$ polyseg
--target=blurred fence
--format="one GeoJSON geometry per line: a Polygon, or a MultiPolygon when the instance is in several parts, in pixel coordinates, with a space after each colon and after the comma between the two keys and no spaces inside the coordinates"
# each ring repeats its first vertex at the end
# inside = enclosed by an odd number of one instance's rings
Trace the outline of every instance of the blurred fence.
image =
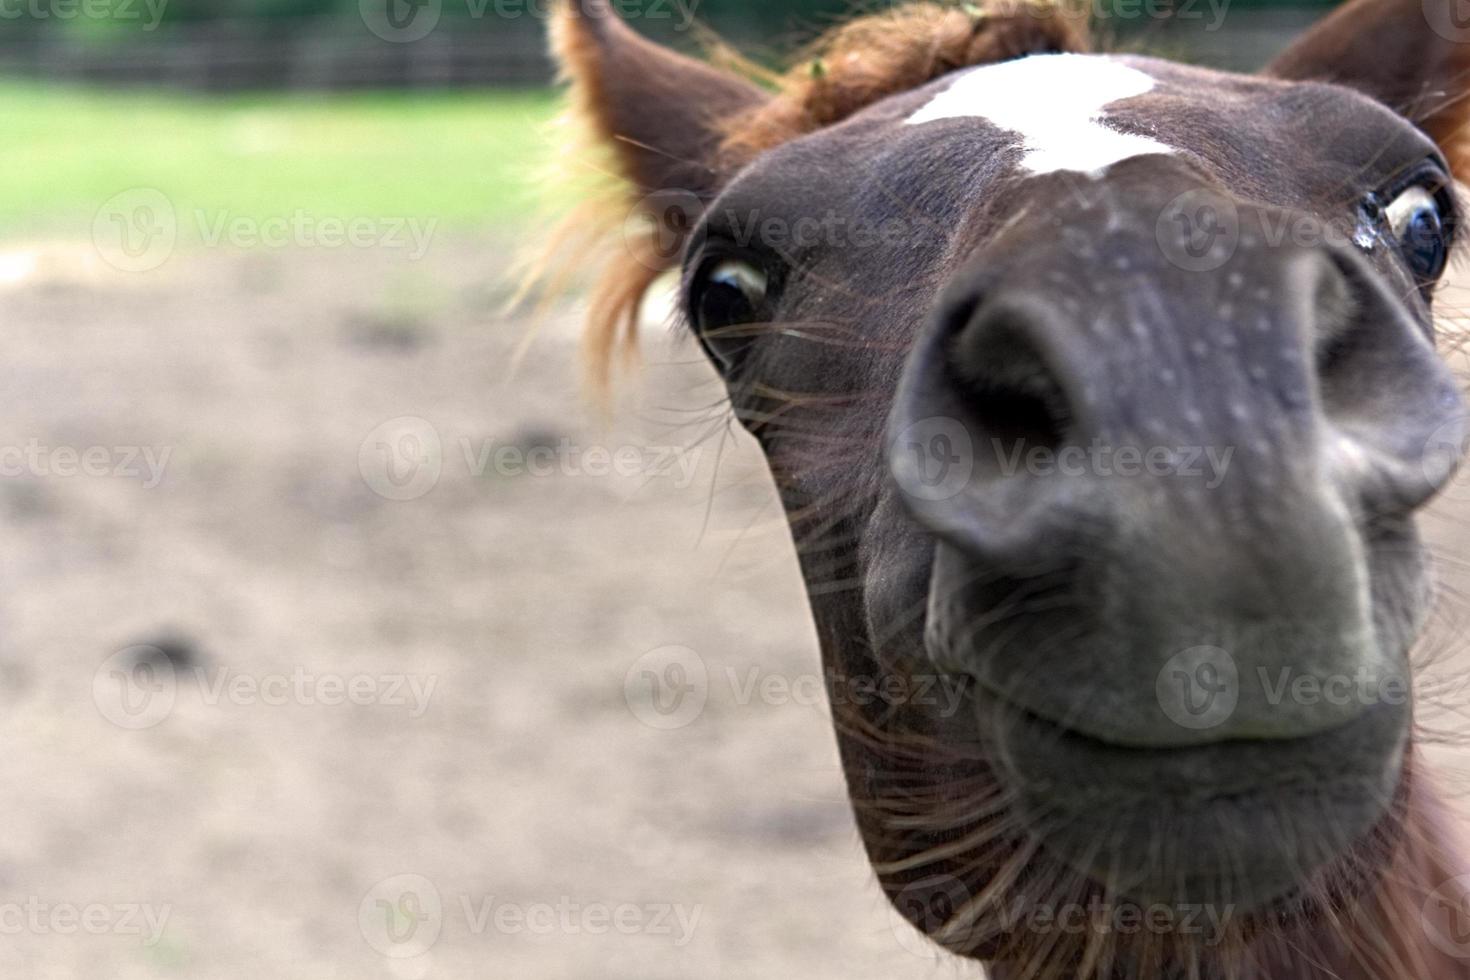
{"type": "MultiPolygon", "coordinates": [[[[387,0],[386,4],[362,3],[362,16],[260,17],[155,22],[125,30],[97,31],[57,29],[55,23],[38,29],[0,30],[0,76],[113,84],[146,84],[207,91],[269,89],[427,88],[540,85],[552,79],[542,17],[438,17],[443,0],[408,0],[410,14],[403,20],[366,11],[390,11],[405,0],[387,0]]],[[[1176,16],[1110,16],[1099,25],[1129,49],[1146,48],[1220,67],[1241,70],[1256,68],[1322,12],[1320,7],[1237,6],[1229,0],[1190,0],[1189,6],[1158,0],[1176,16]]],[[[713,25],[734,37],[769,42],[752,23],[738,20],[713,25]]],[[[668,34],[672,20],[639,26],[668,34]]]]}
{"type": "Polygon", "coordinates": [[[503,24],[433,32],[408,44],[384,41],[360,21],[334,17],[286,23],[256,19],[161,24],[151,30],[101,43],[73,31],[38,31],[20,35],[0,35],[0,75],[111,84],[154,84],[209,91],[286,88],[318,89],[543,85],[553,77],[541,23],[510,27],[503,24]]]}

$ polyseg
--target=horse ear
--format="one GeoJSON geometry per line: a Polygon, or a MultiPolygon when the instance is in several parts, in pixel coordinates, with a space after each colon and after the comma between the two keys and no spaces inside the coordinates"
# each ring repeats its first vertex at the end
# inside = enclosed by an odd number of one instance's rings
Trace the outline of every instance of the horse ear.
{"type": "Polygon", "coordinates": [[[1460,179],[1470,178],[1470,55],[1470,20],[1462,10],[1463,0],[1352,0],[1307,32],[1266,68],[1266,74],[1290,80],[1334,82],[1352,88],[1383,102],[1424,129],[1440,145],[1460,179]]]}
{"type": "Polygon", "coordinates": [[[612,9],[608,0],[564,0],[552,26],[552,46],[565,78],[570,82],[573,107],[596,138],[612,149],[625,179],[644,194],[677,190],[708,198],[724,180],[719,152],[723,134],[719,123],[762,103],[767,97],[752,84],[639,37],[612,9]]]}

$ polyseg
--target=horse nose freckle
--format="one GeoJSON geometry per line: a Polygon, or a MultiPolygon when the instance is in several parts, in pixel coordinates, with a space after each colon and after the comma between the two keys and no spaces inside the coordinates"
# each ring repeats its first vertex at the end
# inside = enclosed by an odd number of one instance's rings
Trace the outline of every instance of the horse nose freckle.
{"type": "Polygon", "coordinates": [[[1164,368],[1159,371],[1158,377],[1161,383],[1168,387],[1173,387],[1177,381],[1177,374],[1172,368],[1164,368]]]}

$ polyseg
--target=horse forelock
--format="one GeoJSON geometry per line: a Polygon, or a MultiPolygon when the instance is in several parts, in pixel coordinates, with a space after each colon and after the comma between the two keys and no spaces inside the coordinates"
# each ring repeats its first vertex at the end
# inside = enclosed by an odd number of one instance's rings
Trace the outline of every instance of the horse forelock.
{"type": "MultiPolygon", "coordinates": [[[[1091,43],[1086,11],[1054,0],[997,0],[982,5],[927,2],[914,2],[888,11],[860,17],[830,31],[805,50],[784,74],[765,77],[777,90],[771,101],[726,122],[724,148],[731,160],[745,160],[795,138],[831,126],[884,99],[917,88],[957,70],[1001,62],[1031,54],[1089,51],[1091,43]]],[[[726,57],[737,70],[758,75],[753,65],[726,57]]]]}

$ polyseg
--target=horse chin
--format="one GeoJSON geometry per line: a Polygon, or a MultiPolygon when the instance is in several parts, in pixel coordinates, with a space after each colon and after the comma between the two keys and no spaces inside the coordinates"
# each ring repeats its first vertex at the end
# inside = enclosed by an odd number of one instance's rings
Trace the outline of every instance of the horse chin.
{"type": "Polygon", "coordinates": [[[1363,847],[1386,822],[1403,783],[1411,713],[1407,705],[1381,703],[1340,729],[1288,741],[1234,741],[1172,749],[1124,748],[1069,730],[978,690],[975,707],[983,738],[993,747],[998,777],[1013,796],[1017,812],[1043,854],[1095,884],[1115,900],[1147,907],[1210,908],[1219,920],[1253,917],[1274,909],[1300,907],[1374,873],[1363,847]]]}

